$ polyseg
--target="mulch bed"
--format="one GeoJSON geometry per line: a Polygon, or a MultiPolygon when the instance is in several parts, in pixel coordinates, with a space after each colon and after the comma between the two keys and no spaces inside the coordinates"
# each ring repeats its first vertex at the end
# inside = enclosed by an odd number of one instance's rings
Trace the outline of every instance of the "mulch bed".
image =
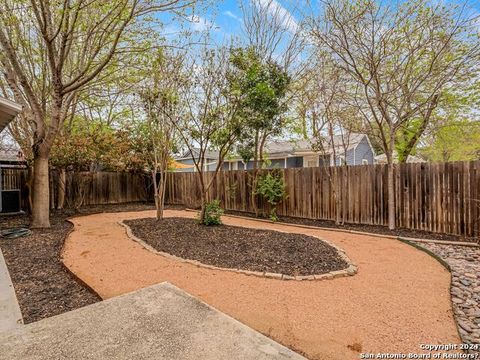
{"type": "Polygon", "coordinates": [[[226,268],[230,268],[253,271],[279,273],[292,276],[322,274],[332,271],[345,269],[348,265],[338,254],[336,249],[317,238],[301,234],[252,229],[225,225],[217,226],[209,226],[199,225],[194,219],[178,218],[167,218],[161,221],[150,218],[124,221],[131,228],[134,234],[159,251],[165,252],[185,259],[196,260],[209,265],[226,268]]]}
{"type": "MultiPolygon", "coordinates": [[[[66,312],[100,301],[99,297],[77,281],[64,266],[61,260],[60,254],[66,237],[73,227],[66,219],[71,216],[92,214],[102,212],[137,211],[155,209],[149,204],[127,204],[83,207],[77,213],[71,210],[60,212],[56,211],[51,214],[51,229],[35,229],[31,236],[14,239],[0,239],[0,247],[4,255],[20,306],[25,323],[29,323],[66,312]]],[[[0,217],[0,229],[16,227],[29,227],[29,216],[6,216],[0,217]]]]}
{"type": "MultiPolygon", "coordinates": [[[[454,235],[435,233],[425,231],[399,228],[392,231],[385,226],[375,225],[353,224],[336,225],[334,221],[300,218],[293,217],[279,216],[279,222],[319,227],[358,231],[386,235],[401,236],[401,237],[425,239],[435,240],[452,241],[480,242],[479,237],[463,237],[454,235]]],[[[246,212],[234,211],[225,211],[225,214],[227,214],[256,218],[255,214],[246,212]]],[[[258,218],[266,218],[260,216],[258,218]]]]}

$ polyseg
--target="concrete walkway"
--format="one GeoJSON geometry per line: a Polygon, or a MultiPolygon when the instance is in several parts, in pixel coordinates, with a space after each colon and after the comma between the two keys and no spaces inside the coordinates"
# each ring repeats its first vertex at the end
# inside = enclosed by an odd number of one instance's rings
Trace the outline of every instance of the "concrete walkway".
{"type": "MultiPolygon", "coordinates": [[[[356,276],[322,281],[286,281],[249,276],[224,271],[205,269],[154,254],[126,236],[125,229],[117,223],[122,219],[155,217],[154,211],[97,214],[72,219],[75,228],[66,241],[63,256],[64,262],[75,274],[92,287],[105,299],[165,281],[169,282],[256,330],[292,349],[297,349],[310,359],[333,360],[358,359],[360,352],[418,353],[420,344],[452,344],[460,342],[452,310],[450,294],[450,273],[431,256],[397,240],[322,230],[301,228],[289,225],[264,223],[253,220],[224,217],[224,224],[293,232],[318,236],[344,249],[351,260],[360,267],[356,276]]],[[[194,217],[196,213],[168,210],[165,216],[194,217]]]]}
{"type": "Polygon", "coordinates": [[[0,332],[1,332],[13,329],[23,324],[22,316],[11,279],[1,250],[0,248],[0,332]]]}
{"type": "Polygon", "coordinates": [[[149,288],[108,300],[24,326],[13,331],[0,334],[0,359],[44,360],[51,359],[116,359],[180,359],[184,360],[209,359],[213,360],[224,359],[255,360],[286,359],[299,360],[305,359],[299,355],[205,304],[166,282],[149,288]]]}

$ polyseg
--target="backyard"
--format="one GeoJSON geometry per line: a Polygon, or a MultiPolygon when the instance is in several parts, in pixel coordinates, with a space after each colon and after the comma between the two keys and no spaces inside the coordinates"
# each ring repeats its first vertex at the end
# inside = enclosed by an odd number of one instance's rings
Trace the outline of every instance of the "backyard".
{"type": "Polygon", "coordinates": [[[480,359],[480,5],[471,0],[360,0],[291,1],[287,0],[88,0],[0,0],[0,360],[101,359],[261,360],[440,359],[480,359]]]}
{"type": "MultiPolygon", "coordinates": [[[[435,258],[411,245],[381,235],[353,233],[325,228],[301,227],[284,223],[260,222],[254,219],[224,216],[222,226],[202,228],[194,222],[195,212],[167,206],[165,223],[156,222],[154,206],[134,203],[130,205],[89,206],[71,218],[68,214],[55,215],[51,230],[35,230],[30,237],[2,240],[1,245],[16,290],[25,324],[165,281],[170,282],[247,325],[311,359],[333,359],[356,358],[362,353],[390,352],[395,353],[421,352],[418,344],[478,343],[478,297],[480,248],[470,246],[417,243],[448,263],[453,275],[435,258]],[[122,221],[132,230],[127,232],[122,221]],[[68,216],[74,227],[65,221],[68,216]],[[355,271],[345,271],[352,265],[355,271]]],[[[9,226],[23,225],[26,217],[12,217],[7,220],[9,226]]]]}

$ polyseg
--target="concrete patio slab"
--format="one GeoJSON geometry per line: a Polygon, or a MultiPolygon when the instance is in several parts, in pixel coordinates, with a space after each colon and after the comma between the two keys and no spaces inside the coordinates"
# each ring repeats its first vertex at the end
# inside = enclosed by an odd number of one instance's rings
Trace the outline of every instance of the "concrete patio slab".
{"type": "Polygon", "coordinates": [[[11,331],[0,334],[0,359],[174,359],[302,359],[303,357],[200,301],[168,283],[157,285],[101,302],[67,313],[36,322],[11,331]]]}
{"type": "Polygon", "coordinates": [[[23,324],[22,316],[11,279],[1,250],[0,248],[0,332],[1,332],[13,329],[23,324]]]}

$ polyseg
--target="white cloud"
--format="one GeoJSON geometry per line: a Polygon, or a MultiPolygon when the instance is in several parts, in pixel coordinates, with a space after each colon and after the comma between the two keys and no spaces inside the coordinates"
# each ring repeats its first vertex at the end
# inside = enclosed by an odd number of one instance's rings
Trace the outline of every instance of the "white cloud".
{"type": "Polygon", "coordinates": [[[263,10],[269,13],[272,17],[281,22],[284,28],[292,33],[296,33],[299,31],[299,27],[298,23],[291,13],[285,8],[276,0],[251,0],[256,2],[263,10]]]}
{"type": "Polygon", "coordinates": [[[188,19],[191,23],[191,29],[195,31],[202,32],[210,30],[218,31],[220,29],[219,28],[216,24],[205,18],[201,17],[197,15],[193,15],[188,19]]]}
{"type": "Polygon", "coordinates": [[[238,16],[232,12],[230,11],[225,11],[223,14],[240,22],[242,22],[242,19],[238,16]]]}

